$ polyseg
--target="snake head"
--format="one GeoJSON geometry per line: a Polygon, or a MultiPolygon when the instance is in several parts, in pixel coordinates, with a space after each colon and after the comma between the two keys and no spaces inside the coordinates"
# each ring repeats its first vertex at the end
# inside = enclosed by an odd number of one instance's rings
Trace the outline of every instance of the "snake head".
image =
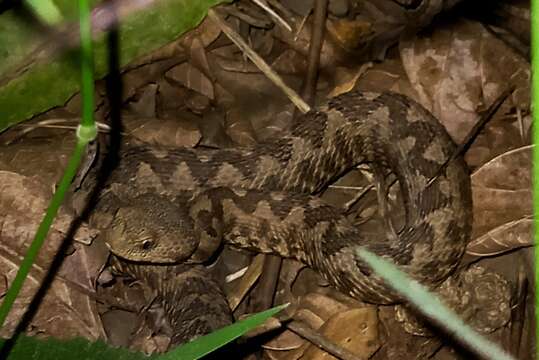
{"type": "Polygon", "coordinates": [[[144,194],[130,201],[115,212],[111,225],[103,233],[105,241],[110,249],[115,255],[131,261],[154,263],[174,263],[181,262],[189,258],[197,249],[200,241],[193,228],[193,222],[186,212],[184,207],[168,198],[155,194],[144,194]]]}

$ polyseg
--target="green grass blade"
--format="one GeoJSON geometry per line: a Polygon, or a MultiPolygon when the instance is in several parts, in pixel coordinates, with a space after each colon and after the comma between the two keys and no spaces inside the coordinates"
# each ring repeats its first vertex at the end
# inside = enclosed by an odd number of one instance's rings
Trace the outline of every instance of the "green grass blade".
{"type": "MultiPolygon", "coordinates": [[[[81,338],[77,338],[69,340],[61,340],[52,338],[42,339],[23,335],[18,337],[6,360],[28,360],[32,359],[47,360],[69,360],[73,359],[80,360],[151,360],[155,359],[155,355],[150,357],[140,352],[136,352],[121,348],[114,348],[101,341],[91,342],[86,339],[81,338]]],[[[6,340],[0,340],[0,349],[6,342],[6,340]]]]}
{"type": "Polygon", "coordinates": [[[30,245],[24,259],[22,260],[18,271],[0,306],[0,327],[2,327],[16,298],[18,295],[31,268],[43,244],[48,233],[53,220],[56,215],[65,195],[76,172],[84,149],[86,144],[79,142],[76,146],[74,151],[69,161],[65,172],[60,182],[57,190],[54,194],[52,198],[46,213],[42,221],[39,226],[34,239],[30,245]]]}
{"type": "Polygon", "coordinates": [[[199,338],[180,347],[158,357],[159,360],[194,360],[199,359],[217,349],[239,337],[262,323],[266,320],[288,306],[288,304],[284,304],[256,314],[212,333],[199,338]]]}
{"type": "Polygon", "coordinates": [[[514,358],[508,354],[495,344],[486,339],[464,323],[460,318],[449,309],[441,303],[437,297],[427,291],[425,287],[414,281],[409,278],[392,263],[364,249],[359,249],[357,252],[358,256],[364,261],[381,277],[392,287],[416,306],[419,311],[431,318],[435,319],[455,337],[485,359],[498,360],[514,360],[514,358]]]}
{"type": "Polygon", "coordinates": [[[80,33],[81,43],[81,94],[83,99],[82,106],[82,115],[81,126],[91,128],[96,132],[92,138],[95,138],[97,131],[93,118],[94,106],[94,69],[91,22],[90,11],[90,5],[88,0],[79,0],[80,33]]]}
{"type": "Polygon", "coordinates": [[[65,171],[52,198],[45,215],[39,226],[33,241],[30,245],[24,258],[21,263],[18,271],[0,306],[0,327],[3,326],[12,307],[44,242],[54,219],[60,207],[79,166],[84,150],[88,142],[95,138],[97,131],[93,118],[93,80],[91,36],[90,23],[89,17],[90,15],[88,0],[80,0],[82,55],[83,60],[81,64],[83,77],[82,81],[83,85],[82,89],[83,109],[83,121],[77,132],[78,140],[73,153],[70,158],[65,171]]]}

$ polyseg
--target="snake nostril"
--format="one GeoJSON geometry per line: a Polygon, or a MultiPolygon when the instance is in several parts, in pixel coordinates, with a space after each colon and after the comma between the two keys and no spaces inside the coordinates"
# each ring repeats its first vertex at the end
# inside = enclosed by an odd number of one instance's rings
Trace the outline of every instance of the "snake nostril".
{"type": "Polygon", "coordinates": [[[144,250],[148,250],[152,248],[153,246],[153,242],[150,240],[144,240],[142,244],[142,249],[144,250]]]}

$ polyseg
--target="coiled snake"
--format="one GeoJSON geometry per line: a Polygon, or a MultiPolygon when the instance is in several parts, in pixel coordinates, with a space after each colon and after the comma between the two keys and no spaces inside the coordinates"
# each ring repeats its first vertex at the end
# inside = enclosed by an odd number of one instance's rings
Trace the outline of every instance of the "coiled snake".
{"type": "Polygon", "coordinates": [[[288,135],[253,147],[221,150],[127,146],[103,196],[103,203],[115,208],[112,224],[106,234],[106,239],[113,253],[127,259],[152,263],[205,262],[219,247],[222,240],[238,247],[295,258],[317,270],[337,289],[360,300],[381,304],[392,303],[401,299],[356,256],[356,249],[363,247],[394,262],[416,280],[433,287],[449,276],[460,260],[470,235],[472,218],[470,177],[462,157],[450,162],[433,182],[429,183],[456,148],[443,126],[423,107],[406,97],[393,93],[369,93],[351,92],[331,99],[324,105],[296,119],[288,135]],[[393,236],[381,239],[371,239],[362,234],[340,210],[326,204],[314,196],[341,175],[361,163],[367,163],[376,175],[382,194],[386,189],[383,176],[388,168],[398,179],[406,214],[405,225],[393,236]]]}

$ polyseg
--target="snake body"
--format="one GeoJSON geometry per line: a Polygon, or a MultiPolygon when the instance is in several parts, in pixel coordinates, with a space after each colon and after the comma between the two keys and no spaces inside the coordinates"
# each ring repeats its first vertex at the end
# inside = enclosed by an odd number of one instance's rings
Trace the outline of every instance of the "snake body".
{"type": "Polygon", "coordinates": [[[472,216],[470,178],[465,162],[459,157],[440,170],[457,148],[442,125],[422,106],[408,98],[394,93],[373,93],[351,92],[331,99],[324,105],[294,120],[289,135],[248,148],[213,150],[208,149],[162,148],[131,144],[122,150],[118,167],[113,172],[107,193],[118,207],[106,237],[112,252],[126,259],[151,263],[202,262],[208,259],[221,244],[221,240],[240,247],[299,259],[315,269],[340,291],[367,302],[386,304],[401,300],[355,254],[360,246],[392,261],[419,282],[434,287],[448,277],[460,260],[470,235],[472,216]],[[341,210],[326,204],[314,196],[343,174],[362,163],[369,164],[384,190],[384,175],[389,168],[398,180],[406,214],[405,225],[382,239],[366,237],[349,221],[341,210]]]}

